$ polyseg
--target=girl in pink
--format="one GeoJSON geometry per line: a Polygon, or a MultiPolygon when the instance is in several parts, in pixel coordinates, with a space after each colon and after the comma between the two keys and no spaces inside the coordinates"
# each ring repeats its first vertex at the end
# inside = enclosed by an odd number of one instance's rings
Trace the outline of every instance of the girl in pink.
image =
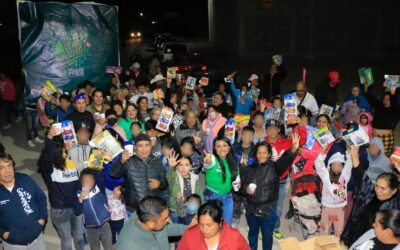
{"type": "Polygon", "coordinates": [[[372,117],[370,113],[366,112],[362,112],[359,116],[357,122],[364,130],[368,134],[370,141],[373,137],[372,130],[372,124],[371,126],[372,118],[372,117]]]}
{"type": "Polygon", "coordinates": [[[214,138],[216,138],[220,129],[224,126],[227,120],[225,117],[223,117],[221,113],[219,113],[214,105],[210,105],[208,109],[208,114],[207,118],[203,121],[202,126],[203,130],[206,134],[206,150],[210,151],[210,153],[213,149],[213,144],[214,138]]]}
{"type": "Polygon", "coordinates": [[[120,185],[115,187],[113,191],[107,196],[108,200],[108,205],[111,211],[110,210],[111,214],[110,226],[112,235],[112,239],[113,249],[115,249],[115,246],[117,238],[119,234],[123,227],[125,219],[127,216],[125,204],[122,201],[122,196],[121,187],[120,185]]]}

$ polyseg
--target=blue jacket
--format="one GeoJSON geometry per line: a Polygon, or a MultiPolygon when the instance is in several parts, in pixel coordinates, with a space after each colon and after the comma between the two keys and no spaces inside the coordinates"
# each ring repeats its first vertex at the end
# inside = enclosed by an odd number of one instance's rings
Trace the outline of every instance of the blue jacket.
{"type": "Polygon", "coordinates": [[[241,105],[240,100],[242,96],[240,92],[235,86],[234,82],[232,80],[231,83],[231,88],[232,92],[236,99],[235,112],[236,114],[240,114],[249,115],[250,113],[250,108],[252,107],[253,103],[253,101],[246,95],[244,104],[242,104],[241,105]]]}
{"type": "Polygon", "coordinates": [[[72,105],[70,105],[67,111],[65,111],[59,106],[54,105],[49,102],[46,102],[45,107],[45,113],[49,116],[56,119],[57,122],[61,122],[64,121],[67,116],[74,111],[74,106],[72,105]]]}
{"type": "MultiPolygon", "coordinates": [[[[84,221],[85,228],[99,228],[111,219],[111,214],[109,210],[107,197],[100,190],[96,184],[95,186],[90,192],[88,196],[84,198],[82,205],[81,203],[84,221]]],[[[81,190],[80,189],[77,193],[78,198],[80,196],[81,190]]]]}
{"type": "Polygon", "coordinates": [[[53,163],[56,152],[56,147],[53,142],[54,141],[46,138],[45,143],[45,147],[39,159],[38,163],[40,171],[41,172],[49,191],[49,199],[51,207],[57,209],[74,208],[75,204],[75,191],[80,187],[79,175],[78,170],[71,160],[67,159],[66,164],[69,163],[64,170],[59,170],[53,167],[53,163]]]}
{"type": "Polygon", "coordinates": [[[46,196],[37,184],[33,181],[31,177],[21,173],[15,173],[15,185],[11,192],[0,184],[0,235],[2,236],[5,232],[9,232],[9,236],[6,242],[15,245],[27,245],[36,239],[43,231],[43,226],[38,223],[39,219],[47,220],[47,207],[46,196]]]}

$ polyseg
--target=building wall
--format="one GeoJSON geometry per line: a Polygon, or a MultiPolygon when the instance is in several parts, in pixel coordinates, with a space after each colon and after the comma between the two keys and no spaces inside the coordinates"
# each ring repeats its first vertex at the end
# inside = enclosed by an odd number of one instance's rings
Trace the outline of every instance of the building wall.
{"type": "Polygon", "coordinates": [[[224,0],[209,0],[210,13],[213,13],[213,19],[210,25],[210,41],[218,50],[239,55],[270,55],[276,53],[288,55],[311,57],[322,56],[367,56],[376,57],[396,54],[400,54],[400,2],[396,0],[375,1],[371,0],[241,0],[228,1],[224,0]]]}

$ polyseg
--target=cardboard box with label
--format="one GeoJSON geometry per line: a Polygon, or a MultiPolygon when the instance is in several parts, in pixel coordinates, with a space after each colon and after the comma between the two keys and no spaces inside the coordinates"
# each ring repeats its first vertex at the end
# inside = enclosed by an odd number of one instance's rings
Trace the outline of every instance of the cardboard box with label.
{"type": "Polygon", "coordinates": [[[298,239],[294,237],[290,237],[286,239],[278,241],[281,250],[336,250],[344,250],[344,249],[339,242],[338,238],[334,236],[317,236],[307,240],[299,242],[299,240],[298,239]]]}

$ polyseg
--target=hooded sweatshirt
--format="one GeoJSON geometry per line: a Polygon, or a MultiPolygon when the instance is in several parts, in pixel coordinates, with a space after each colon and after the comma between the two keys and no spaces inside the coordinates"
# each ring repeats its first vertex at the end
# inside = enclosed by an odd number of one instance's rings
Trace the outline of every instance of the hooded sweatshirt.
{"type": "Polygon", "coordinates": [[[372,117],[370,113],[366,112],[362,112],[358,117],[357,122],[364,130],[368,134],[370,141],[373,137],[372,130],[372,126],[371,121],[372,123],[372,117]],[[367,117],[367,121],[368,120],[366,125],[361,124],[361,116],[364,115],[367,117]]]}
{"type": "Polygon", "coordinates": [[[333,154],[328,161],[328,166],[326,167],[324,163],[325,155],[320,154],[315,161],[315,168],[317,173],[321,179],[323,185],[321,202],[323,206],[330,208],[336,208],[343,207],[347,205],[347,185],[351,176],[352,164],[351,158],[349,154],[346,154],[346,161],[344,155],[339,152],[333,154]],[[335,162],[339,162],[345,165],[344,166],[337,183],[333,183],[330,178],[330,173],[329,175],[331,164],[335,162]]]}
{"type": "Polygon", "coordinates": [[[368,158],[369,166],[367,170],[366,169],[366,173],[374,184],[377,178],[381,173],[388,172],[392,172],[392,170],[390,161],[384,153],[384,147],[383,143],[381,139],[377,137],[374,137],[370,143],[370,145],[377,145],[380,150],[379,154],[375,156],[370,154],[368,151],[368,158]]]}

